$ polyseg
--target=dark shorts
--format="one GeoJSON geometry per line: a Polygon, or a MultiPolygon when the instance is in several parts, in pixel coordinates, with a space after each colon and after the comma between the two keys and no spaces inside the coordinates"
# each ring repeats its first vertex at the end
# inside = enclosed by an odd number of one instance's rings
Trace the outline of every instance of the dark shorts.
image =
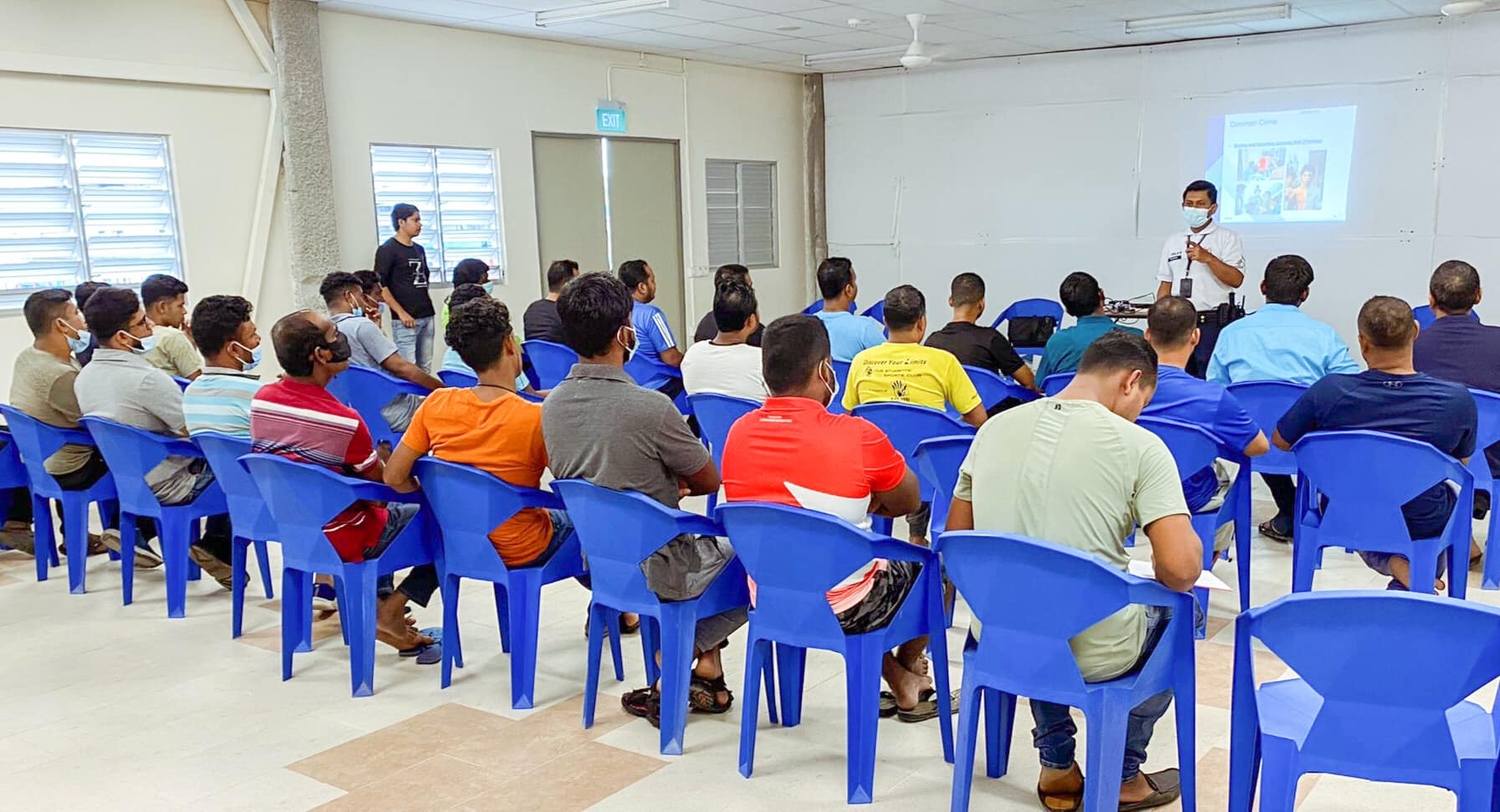
{"type": "Polygon", "coordinates": [[[921,572],[921,564],[907,561],[889,561],[886,570],[876,573],[871,590],[859,604],[837,616],[840,624],[847,634],[864,634],[883,628],[892,621],[915,585],[921,572]]]}

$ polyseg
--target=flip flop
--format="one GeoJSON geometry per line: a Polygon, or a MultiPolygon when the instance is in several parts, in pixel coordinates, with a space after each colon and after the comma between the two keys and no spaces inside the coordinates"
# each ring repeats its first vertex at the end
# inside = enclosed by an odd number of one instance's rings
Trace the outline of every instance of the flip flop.
{"type": "Polygon", "coordinates": [[[432,638],[433,644],[424,644],[405,649],[398,650],[399,656],[405,658],[418,657],[420,662],[423,655],[430,649],[437,648],[439,660],[441,653],[442,630],[439,626],[423,629],[419,633],[432,638]]]}
{"type": "Polygon", "coordinates": [[[1151,795],[1139,801],[1127,803],[1122,802],[1119,806],[1119,812],[1135,812],[1160,807],[1177,800],[1181,796],[1180,771],[1176,768],[1170,768],[1153,774],[1142,774],[1153,791],[1151,795]]]}
{"type": "Polygon", "coordinates": [[[415,662],[419,665],[430,665],[439,663],[442,659],[442,646],[441,642],[435,642],[432,644],[421,646],[415,656],[415,662]]]}
{"type": "Polygon", "coordinates": [[[1284,543],[1288,543],[1292,541],[1292,536],[1275,529],[1273,521],[1267,521],[1259,525],[1257,529],[1262,537],[1278,542],[1284,543]]]}
{"type": "Polygon", "coordinates": [[[879,695],[879,714],[881,718],[889,718],[895,716],[897,712],[897,700],[893,693],[886,691],[881,691],[879,695]]]}

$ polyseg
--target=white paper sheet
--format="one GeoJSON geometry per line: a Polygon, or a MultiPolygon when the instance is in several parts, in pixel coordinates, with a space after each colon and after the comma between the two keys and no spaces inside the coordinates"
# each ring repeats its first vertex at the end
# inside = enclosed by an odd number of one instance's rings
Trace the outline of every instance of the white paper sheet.
{"type": "MultiPolygon", "coordinates": [[[[1204,570],[1195,584],[1196,587],[1222,591],[1231,591],[1231,587],[1225,582],[1208,570],[1204,570]]],[[[1152,562],[1148,560],[1131,560],[1128,567],[1128,572],[1132,575],[1143,578],[1154,579],[1154,568],[1152,562]]]]}

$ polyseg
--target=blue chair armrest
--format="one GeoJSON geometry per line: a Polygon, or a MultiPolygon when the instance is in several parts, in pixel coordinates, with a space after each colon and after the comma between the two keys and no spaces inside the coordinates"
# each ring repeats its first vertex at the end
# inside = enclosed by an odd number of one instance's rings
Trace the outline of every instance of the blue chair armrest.
{"type": "Polygon", "coordinates": [[[887,560],[908,561],[926,565],[936,562],[936,554],[933,550],[915,545],[911,543],[887,538],[871,540],[872,553],[878,558],[887,560]]]}
{"type": "Polygon", "coordinates": [[[726,532],[720,523],[711,518],[683,511],[676,511],[673,518],[680,533],[692,533],[701,535],[720,536],[725,536],[726,532]]]}
{"type": "Polygon", "coordinates": [[[202,450],[196,445],[188,439],[173,439],[163,443],[168,455],[198,458],[204,457],[202,450]]]}
{"type": "Polygon", "coordinates": [[[382,483],[343,477],[344,482],[351,488],[356,498],[367,501],[381,501],[403,503],[416,503],[422,501],[421,492],[417,491],[409,494],[403,494],[382,483]]]}
{"type": "Polygon", "coordinates": [[[91,435],[84,429],[63,429],[56,429],[63,437],[67,443],[94,447],[95,442],[91,435]]]}
{"type": "Polygon", "coordinates": [[[1132,604],[1163,607],[1181,611],[1185,610],[1191,612],[1195,597],[1190,593],[1181,593],[1172,591],[1157,581],[1126,574],[1129,584],[1129,597],[1132,604]]]}
{"type": "Polygon", "coordinates": [[[518,494],[523,505],[527,507],[548,509],[561,511],[566,509],[562,499],[551,491],[535,490],[519,490],[518,494]]]}

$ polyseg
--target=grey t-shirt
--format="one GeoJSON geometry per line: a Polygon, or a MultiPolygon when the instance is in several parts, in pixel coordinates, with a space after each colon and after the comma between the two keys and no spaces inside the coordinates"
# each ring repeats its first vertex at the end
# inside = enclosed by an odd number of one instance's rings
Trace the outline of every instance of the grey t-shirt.
{"type": "Polygon", "coordinates": [[[670,399],[660,393],[640,387],[620,367],[578,363],[543,402],[542,427],[551,470],[556,478],[582,478],[602,487],[639,492],[675,509],[680,504],[678,477],[694,474],[712,461],[706,447],[694,437],[670,399]]]}
{"type": "MultiPolygon", "coordinates": [[[[187,437],[182,391],[169,375],[133,353],[101,347],[95,351],[91,363],[78,374],[74,385],[78,403],[84,415],[104,418],[122,424],[158,433],[179,437],[187,437]]],[[[201,461],[192,457],[168,456],[146,475],[147,483],[163,504],[175,504],[185,500],[192,491],[202,465],[201,461]]]]}
{"type": "Polygon", "coordinates": [[[351,349],[351,359],[354,364],[379,369],[386,360],[399,351],[393,341],[377,326],[367,318],[347,313],[332,315],[331,320],[339,331],[348,339],[351,349]]]}

